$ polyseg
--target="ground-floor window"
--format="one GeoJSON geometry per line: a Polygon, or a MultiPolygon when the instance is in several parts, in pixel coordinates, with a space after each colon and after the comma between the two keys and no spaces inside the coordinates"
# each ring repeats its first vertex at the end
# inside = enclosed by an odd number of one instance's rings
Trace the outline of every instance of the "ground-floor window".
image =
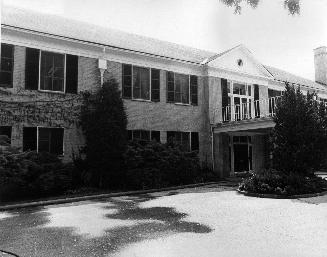
{"type": "Polygon", "coordinates": [[[9,143],[10,143],[11,140],[12,128],[11,126],[0,126],[0,136],[7,136],[9,140],[8,144],[9,143]]]}
{"type": "Polygon", "coordinates": [[[35,127],[23,127],[23,151],[31,150],[35,150],[39,152],[47,152],[58,155],[63,155],[63,144],[64,128],[57,128],[35,127]]]}
{"type": "Polygon", "coordinates": [[[199,136],[198,132],[189,132],[171,131],[167,131],[167,141],[176,143],[182,146],[182,149],[186,151],[198,151],[199,149],[199,136]]]}
{"type": "Polygon", "coordinates": [[[154,141],[160,142],[160,131],[151,130],[128,130],[128,139],[131,140],[136,140],[145,142],[154,141]]]}

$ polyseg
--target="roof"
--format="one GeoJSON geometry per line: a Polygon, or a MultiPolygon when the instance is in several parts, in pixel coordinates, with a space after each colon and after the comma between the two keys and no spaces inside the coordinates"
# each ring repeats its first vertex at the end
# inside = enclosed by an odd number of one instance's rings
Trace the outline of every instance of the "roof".
{"type": "MultiPolygon", "coordinates": [[[[197,64],[206,64],[213,60],[222,56],[242,46],[242,44],[217,54],[213,52],[198,49],[169,42],[112,29],[90,24],[85,22],[68,19],[60,16],[45,14],[29,10],[3,5],[1,16],[1,26],[24,29],[30,31],[62,37],[68,39],[73,39],[115,48],[125,50],[176,60],[197,64]]],[[[327,90],[326,86],[279,69],[268,66],[263,66],[277,81],[288,82],[318,90],[327,90]]]]}
{"type": "Polygon", "coordinates": [[[275,80],[283,82],[287,82],[306,87],[317,90],[322,90],[326,91],[327,87],[321,84],[305,78],[298,76],[283,70],[269,66],[263,66],[266,68],[269,73],[273,76],[275,80]]]}
{"type": "Polygon", "coordinates": [[[9,6],[3,5],[1,16],[1,24],[7,26],[25,29],[34,31],[68,38],[75,39],[131,51],[153,55],[192,63],[199,64],[211,56],[215,55],[216,53],[177,44],[159,40],[148,37],[133,34],[113,29],[103,27],[79,21],[69,19],[54,15],[44,14],[32,11],[9,6]]]}

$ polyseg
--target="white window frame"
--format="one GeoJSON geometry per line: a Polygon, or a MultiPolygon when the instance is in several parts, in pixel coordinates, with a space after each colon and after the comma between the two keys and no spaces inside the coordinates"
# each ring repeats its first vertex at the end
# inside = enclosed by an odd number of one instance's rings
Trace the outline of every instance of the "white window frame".
{"type": "Polygon", "coordinates": [[[64,53],[49,51],[40,50],[39,59],[39,68],[38,85],[38,91],[53,93],[56,93],[65,94],[66,90],[66,57],[67,57],[65,53],[64,53]],[[63,91],[59,91],[49,90],[41,89],[41,62],[42,54],[43,52],[47,52],[57,54],[63,55],[64,57],[64,86],[63,91]]]}
{"type": "MultiPolygon", "coordinates": [[[[173,72],[174,78],[174,101],[173,103],[177,105],[189,105],[187,106],[191,105],[191,83],[190,85],[191,77],[192,75],[190,74],[182,73],[171,71],[166,71],[169,72],[173,72]],[[176,76],[175,76],[176,74],[185,75],[189,76],[188,77],[188,95],[189,93],[188,99],[188,103],[176,102],[175,99],[175,92],[176,80],[176,76]]],[[[167,89],[167,86],[166,87],[167,89]]]]}
{"type": "Polygon", "coordinates": [[[230,99],[230,106],[234,106],[234,108],[231,108],[231,120],[235,120],[235,112],[234,110],[235,106],[234,102],[234,98],[237,97],[240,99],[240,113],[244,112],[243,111],[242,102],[242,98],[245,99],[246,99],[246,103],[249,104],[251,102],[248,100],[251,100],[252,105],[251,112],[251,116],[254,117],[254,84],[247,83],[238,81],[231,80],[227,80],[227,84],[228,82],[230,85],[229,89],[228,96],[230,99]],[[234,83],[239,84],[245,85],[245,91],[246,91],[245,95],[235,94],[233,93],[234,83]],[[248,88],[250,85],[251,87],[251,96],[249,95],[248,88]]]}
{"type": "Polygon", "coordinates": [[[53,127],[53,129],[58,128],[63,129],[63,133],[62,148],[62,154],[57,156],[64,156],[65,150],[64,142],[66,141],[64,141],[65,135],[65,129],[62,127],[56,127],[40,126],[36,126],[37,130],[37,139],[36,137],[37,143],[37,154],[39,151],[39,129],[42,128],[52,129],[53,127]]]}
{"type": "Polygon", "coordinates": [[[152,72],[152,68],[143,66],[141,66],[130,64],[132,68],[131,79],[132,86],[131,89],[131,98],[129,99],[137,101],[152,102],[152,72]],[[138,98],[134,98],[134,93],[133,95],[134,89],[134,67],[145,68],[149,70],[150,79],[149,80],[150,85],[149,90],[149,99],[138,98]]]}

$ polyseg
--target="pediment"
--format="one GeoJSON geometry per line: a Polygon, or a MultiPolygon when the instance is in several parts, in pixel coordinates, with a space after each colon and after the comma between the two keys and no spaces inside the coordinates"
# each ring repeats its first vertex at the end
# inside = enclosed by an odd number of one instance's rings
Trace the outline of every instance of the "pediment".
{"type": "Polygon", "coordinates": [[[257,61],[251,52],[244,46],[240,45],[214,57],[207,61],[207,65],[210,67],[217,68],[249,75],[263,77],[272,78],[272,76],[265,68],[261,63],[257,61]]]}

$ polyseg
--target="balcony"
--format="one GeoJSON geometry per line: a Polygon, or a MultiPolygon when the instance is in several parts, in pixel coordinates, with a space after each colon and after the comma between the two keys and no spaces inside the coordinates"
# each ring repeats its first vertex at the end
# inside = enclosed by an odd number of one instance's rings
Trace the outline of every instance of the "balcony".
{"type": "Polygon", "coordinates": [[[255,121],[255,119],[268,118],[274,116],[277,103],[281,100],[281,96],[276,97],[266,98],[263,99],[252,101],[252,99],[247,100],[247,102],[239,104],[229,105],[222,108],[222,111],[216,109],[214,115],[214,119],[216,124],[235,122],[248,121],[255,121]]]}

